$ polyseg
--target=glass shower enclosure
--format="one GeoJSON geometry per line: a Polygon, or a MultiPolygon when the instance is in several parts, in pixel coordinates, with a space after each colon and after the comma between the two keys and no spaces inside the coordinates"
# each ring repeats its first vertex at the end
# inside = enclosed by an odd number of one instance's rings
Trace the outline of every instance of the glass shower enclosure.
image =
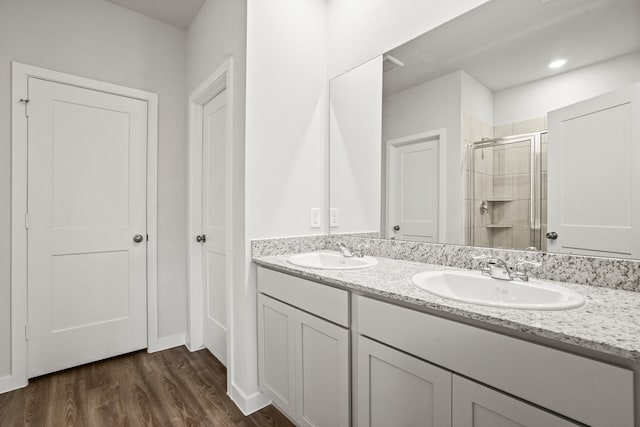
{"type": "Polygon", "coordinates": [[[527,250],[546,250],[546,241],[543,237],[546,232],[547,190],[547,170],[546,153],[547,135],[546,131],[492,139],[487,139],[471,143],[468,147],[468,155],[470,160],[469,189],[469,211],[467,216],[469,223],[471,245],[496,248],[527,250]]]}

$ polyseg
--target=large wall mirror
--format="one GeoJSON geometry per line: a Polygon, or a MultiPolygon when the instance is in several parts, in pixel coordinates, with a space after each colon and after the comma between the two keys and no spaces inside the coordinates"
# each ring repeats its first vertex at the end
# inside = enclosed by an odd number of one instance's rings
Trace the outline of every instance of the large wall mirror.
{"type": "Polygon", "coordinates": [[[640,2],[636,0],[492,0],[330,81],[330,232],[429,242],[625,258],[640,258],[640,2]]]}

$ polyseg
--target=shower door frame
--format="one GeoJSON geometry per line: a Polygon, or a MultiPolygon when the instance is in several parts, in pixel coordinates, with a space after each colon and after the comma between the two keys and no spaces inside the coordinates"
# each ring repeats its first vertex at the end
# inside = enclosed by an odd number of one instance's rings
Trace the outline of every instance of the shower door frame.
{"type": "MultiPolygon", "coordinates": [[[[476,173],[475,150],[478,149],[512,144],[525,141],[530,142],[530,219],[530,241],[537,251],[543,251],[543,239],[541,227],[541,217],[542,209],[541,205],[542,187],[542,152],[541,148],[542,142],[542,135],[547,134],[547,130],[476,141],[468,144],[467,147],[470,164],[470,170],[468,182],[470,193],[473,196],[469,198],[469,210],[468,214],[470,233],[470,240],[471,246],[475,246],[476,237],[475,234],[475,221],[479,206],[475,206],[475,177],[476,173]]],[[[492,241],[490,248],[495,248],[492,241]]],[[[507,249],[516,249],[514,248],[504,248],[507,249]]]]}

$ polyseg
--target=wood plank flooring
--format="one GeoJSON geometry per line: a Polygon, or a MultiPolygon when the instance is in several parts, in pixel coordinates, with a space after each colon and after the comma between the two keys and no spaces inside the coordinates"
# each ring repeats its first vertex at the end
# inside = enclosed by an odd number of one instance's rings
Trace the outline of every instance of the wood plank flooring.
{"type": "Polygon", "coordinates": [[[184,346],[152,354],[142,351],[32,379],[28,387],[0,395],[0,426],[46,426],[57,427],[78,426],[82,427],[149,426],[240,426],[253,427],[294,425],[272,405],[246,418],[226,395],[226,368],[205,349],[191,354],[184,346]]]}

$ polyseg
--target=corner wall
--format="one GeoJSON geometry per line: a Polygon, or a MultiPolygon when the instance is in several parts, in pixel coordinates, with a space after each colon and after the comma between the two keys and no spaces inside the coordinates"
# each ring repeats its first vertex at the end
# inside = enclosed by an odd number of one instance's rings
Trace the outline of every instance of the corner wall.
{"type": "Polygon", "coordinates": [[[299,235],[325,234],[328,199],[328,149],[328,81],[326,69],[327,53],[327,0],[248,0],[247,17],[246,155],[245,163],[246,193],[246,232],[245,251],[246,281],[235,284],[233,315],[235,350],[234,382],[253,407],[262,403],[257,388],[256,292],[255,266],[251,264],[250,239],[254,238],[299,235]],[[309,208],[321,208],[323,227],[315,230],[309,227],[309,208]]]}
{"type": "MultiPolygon", "coordinates": [[[[229,310],[232,316],[239,310],[240,316],[244,316],[244,294],[246,271],[246,257],[251,255],[245,252],[245,129],[247,2],[246,0],[207,0],[204,4],[188,29],[187,38],[187,97],[229,56],[233,57],[233,119],[232,186],[233,190],[232,201],[233,217],[232,221],[233,247],[233,300],[238,301],[238,309],[235,303],[229,310]]],[[[254,408],[248,407],[246,392],[234,393],[234,388],[245,389],[234,385],[238,376],[248,369],[242,347],[238,350],[235,342],[244,342],[242,327],[236,328],[234,320],[227,326],[232,336],[228,344],[230,351],[227,380],[232,398],[244,412],[250,412],[254,408]]]]}

